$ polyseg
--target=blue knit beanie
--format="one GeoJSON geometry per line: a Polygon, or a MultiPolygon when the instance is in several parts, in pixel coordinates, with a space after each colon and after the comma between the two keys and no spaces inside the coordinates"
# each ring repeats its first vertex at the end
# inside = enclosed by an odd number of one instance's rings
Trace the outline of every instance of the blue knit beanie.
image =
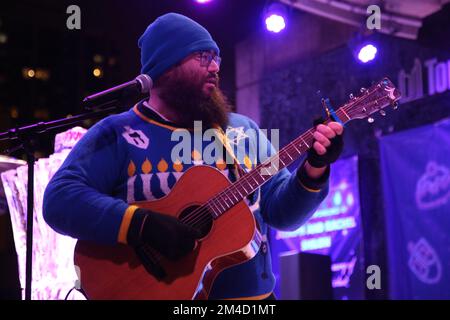
{"type": "Polygon", "coordinates": [[[147,28],[138,41],[138,44],[141,49],[141,73],[149,75],[154,82],[167,70],[193,52],[199,51],[214,50],[219,56],[220,50],[208,31],[198,23],[187,17],[180,14],[173,13],[169,13],[159,17],[152,23],[147,28]]]}

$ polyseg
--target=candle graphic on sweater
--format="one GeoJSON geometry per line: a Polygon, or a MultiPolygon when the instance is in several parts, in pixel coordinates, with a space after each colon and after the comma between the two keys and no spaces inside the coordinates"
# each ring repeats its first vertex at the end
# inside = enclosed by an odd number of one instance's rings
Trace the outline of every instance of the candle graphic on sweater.
{"type": "Polygon", "coordinates": [[[225,161],[222,159],[218,159],[216,162],[216,166],[220,171],[226,178],[230,179],[229,174],[229,170],[227,168],[225,161]]]}
{"type": "Polygon", "coordinates": [[[150,200],[156,199],[152,192],[151,189],[151,179],[153,175],[151,172],[152,170],[152,165],[150,161],[146,158],[146,160],[142,163],[141,168],[142,171],[141,178],[143,185],[143,192],[145,199],[150,200]]]}
{"type": "Polygon", "coordinates": [[[195,149],[194,149],[191,154],[192,156],[192,161],[194,165],[202,165],[203,163],[202,157],[200,153],[195,149]]]}
{"type": "Polygon", "coordinates": [[[244,164],[247,170],[246,170],[247,172],[252,170],[253,164],[251,160],[247,154],[244,158],[244,164]]]}
{"type": "Polygon", "coordinates": [[[174,170],[173,174],[176,180],[177,182],[181,176],[184,172],[183,171],[183,166],[181,162],[177,159],[173,164],[173,168],[174,170]]]}
{"type": "Polygon", "coordinates": [[[160,188],[162,192],[166,195],[169,193],[170,189],[168,185],[168,178],[170,174],[171,173],[167,172],[168,169],[168,165],[166,161],[162,158],[159,162],[157,166],[158,171],[157,175],[159,179],[160,183],[160,188]]]}
{"type": "Polygon", "coordinates": [[[130,203],[135,202],[134,191],[135,193],[134,185],[136,178],[135,171],[136,173],[136,167],[132,160],[131,162],[130,160],[127,173],[128,173],[127,190],[127,202],[130,203]]]}

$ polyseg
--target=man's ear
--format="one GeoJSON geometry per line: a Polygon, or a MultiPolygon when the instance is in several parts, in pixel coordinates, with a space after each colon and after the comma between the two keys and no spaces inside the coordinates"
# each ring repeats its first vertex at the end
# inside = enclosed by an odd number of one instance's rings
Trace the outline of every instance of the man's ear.
{"type": "Polygon", "coordinates": [[[178,67],[178,64],[176,64],[164,72],[154,83],[153,88],[158,88],[162,85],[160,84],[166,83],[168,79],[172,76],[173,73],[175,68],[178,67]]]}

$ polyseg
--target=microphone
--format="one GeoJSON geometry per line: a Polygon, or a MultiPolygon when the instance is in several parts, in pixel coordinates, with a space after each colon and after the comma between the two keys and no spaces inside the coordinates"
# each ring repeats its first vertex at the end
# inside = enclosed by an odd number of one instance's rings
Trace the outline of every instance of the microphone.
{"type": "Polygon", "coordinates": [[[138,96],[141,94],[149,93],[153,85],[151,77],[146,74],[141,74],[133,80],[95,94],[88,96],[83,99],[83,103],[88,110],[97,109],[115,104],[122,102],[126,99],[131,97],[138,96]]]}

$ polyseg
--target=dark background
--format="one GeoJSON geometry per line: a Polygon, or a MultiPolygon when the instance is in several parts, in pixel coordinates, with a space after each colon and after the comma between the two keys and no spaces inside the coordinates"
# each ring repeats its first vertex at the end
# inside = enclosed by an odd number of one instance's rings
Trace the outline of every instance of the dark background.
{"type": "MultiPolygon", "coordinates": [[[[260,15],[265,4],[265,0],[227,1],[214,1],[206,5],[199,5],[190,0],[175,0],[151,1],[139,0],[124,2],[119,0],[71,1],[31,1],[19,0],[0,3],[0,31],[8,35],[7,42],[0,46],[0,132],[10,128],[39,121],[51,120],[83,112],[80,102],[85,96],[133,79],[140,73],[140,52],[137,44],[137,40],[149,24],[160,15],[169,12],[175,12],[187,15],[206,27],[220,47],[222,59],[221,74],[221,87],[233,104],[235,100],[235,79],[234,45],[245,37],[263,27],[260,15]],[[81,8],[81,30],[69,30],[66,26],[66,20],[70,15],[66,13],[66,8],[74,3],[81,8]],[[22,68],[41,68],[48,71],[50,77],[45,81],[23,77],[22,68]],[[103,76],[99,78],[93,76],[92,72],[95,67],[103,68],[103,76]],[[101,60],[94,61],[94,55],[101,55],[101,60]]],[[[38,157],[52,152],[51,135],[40,144],[38,157]]],[[[18,157],[22,156],[20,151],[11,155],[18,157]]]]}
{"type": "MultiPolygon", "coordinates": [[[[251,35],[263,32],[262,16],[267,0],[239,0],[213,1],[206,5],[200,5],[191,0],[172,0],[156,1],[136,0],[125,2],[118,0],[71,1],[41,0],[20,0],[18,1],[2,1],[0,5],[0,32],[7,35],[7,42],[0,45],[0,132],[10,128],[40,121],[52,120],[83,112],[80,102],[85,96],[133,79],[140,73],[140,53],[136,41],[148,25],[159,15],[169,12],[176,12],[185,14],[207,27],[221,49],[222,62],[221,71],[221,87],[231,102],[235,104],[235,45],[251,35]],[[81,8],[81,30],[67,30],[66,21],[69,16],[66,12],[66,8],[74,3],[81,8]],[[23,68],[40,68],[46,70],[49,76],[48,80],[30,79],[23,76],[23,68]],[[92,71],[99,66],[103,71],[103,76],[99,78],[93,76],[92,71]],[[93,61],[96,55],[100,56],[101,60],[93,61]]],[[[448,37],[450,10],[448,4],[446,8],[424,19],[417,42],[425,46],[450,51],[450,43],[448,37]]],[[[52,152],[52,135],[48,135],[39,146],[37,156],[45,156],[52,152]]],[[[23,157],[23,153],[19,151],[11,154],[16,157],[23,157]]],[[[0,148],[4,149],[4,143],[0,143],[0,148]]]]}

